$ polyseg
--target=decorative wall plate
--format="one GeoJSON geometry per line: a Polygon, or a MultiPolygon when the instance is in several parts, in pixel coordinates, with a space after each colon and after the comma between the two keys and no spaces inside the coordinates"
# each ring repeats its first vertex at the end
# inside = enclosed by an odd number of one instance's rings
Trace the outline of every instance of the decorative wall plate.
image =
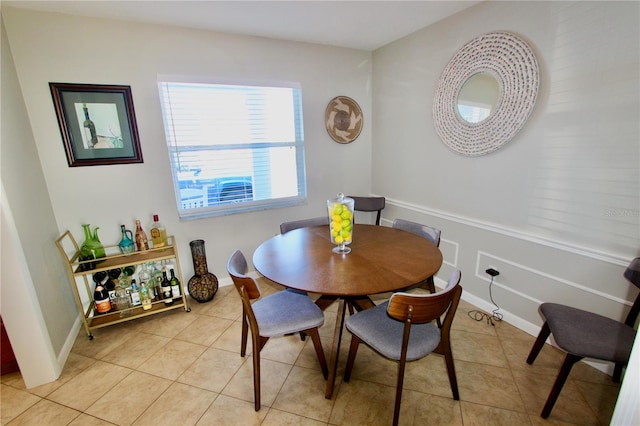
{"type": "Polygon", "coordinates": [[[339,96],[332,99],[327,106],[325,113],[326,128],[332,139],[341,144],[347,144],[355,140],[361,132],[363,124],[363,118],[361,109],[357,103],[351,98],[344,96],[339,96]]]}
{"type": "Polygon", "coordinates": [[[525,41],[515,35],[505,32],[492,32],[480,36],[463,46],[454,56],[445,68],[438,83],[434,97],[433,116],[435,129],[442,140],[451,150],[466,156],[479,156],[495,151],[511,140],[523,127],[534,108],[540,83],[538,62],[533,51],[525,41]],[[459,95],[462,87],[472,76],[485,73],[496,79],[500,92],[496,107],[487,118],[477,122],[471,122],[464,120],[458,110],[459,95]]]}

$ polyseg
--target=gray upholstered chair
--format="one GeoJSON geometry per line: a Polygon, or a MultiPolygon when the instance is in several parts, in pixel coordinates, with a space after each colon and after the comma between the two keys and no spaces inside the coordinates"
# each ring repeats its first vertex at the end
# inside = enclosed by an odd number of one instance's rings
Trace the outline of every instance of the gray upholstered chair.
{"type": "Polygon", "coordinates": [[[284,222],[280,224],[280,229],[281,235],[292,230],[305,227],[310,227],[324,225],[329,225],[329,221],[328,214],[324,216],[305,219],[299,220],[294,221],[284,222]]]}
{"type": "Polygon", "coordinates": [[[364,343],[383,356],[398,362],[398,371],[393,424],[397,425],[399,416],[405,367],[406,362],[420,359],[433,352],[444,356],[454,400],[459,400],[458,388],[450,342],[450,329],[460,298],[462,290],[460,283],[461,272],[457,270],[452,273],[445,290],[434,294],[394,293],[389,300],[369,309],[353,314],[345,324],[353,336],[344,375],[344,382],[349,382],[360,341],[364,343]],[[434,321],[444,315],[442,321],[434,321]]]}
{"type": "MultiPolygon", "coordinates": [[[[555,382],[541,413],[542,418],[548,417],[574,364],[584,358],[591,358],[615,363],[613,378],[614,382],[619,382],[622,374],[622,368],[627,365],[636,333],[634,326],[640,311],[640,293],[631,308],[624,323],[616,320],[593,313],[568,306],[554,303],[541,303],[539,310],[545,321],[527,359],[527,364],[532,364],[544,345],[547,338],[552,334],[558,347],[567,353],[555,382]]],[[[624,273],[624,277],[640,289],[640,257],[633,260],[624,273]]]]}
{"type": "Polygon", "coordinates": [[[303,332],[311,336],[325,380],[328,375],[328,369],[318,330],[324,324],[324,314],[316,304],[306,295],[298,292],[288,291],[280,291],[262,298],[258,283],[252,278],[246,276],[247,264],[245,257],[240,250],[236,250],[228,260],[227,269],[242,300],[243,310],[241,350],[241,356],[245,357],[249,327],[251,331],[253,360],[254,395],[255,411],[259,410],[261,405],[260,398],[260,352],[270,337],[277,337],[298,332],[303,332]]]}
{"type": "Polygon", "coordinates": [[[375,223],[376,225],[380,225],[381,216],[381,212],[385,207],[386,201],[385,197],[354,196],[347,196],[350,198],[354,199],[354,211],[373,212],[377,212],[375,223]]]}
{"type": "MultiPolygon", "coordinates": [[[[395,219],[391,227],[406,231],[422,237],[433,243],[438,248],[440,243],[441,230],[415,222],[402,219],[395,219]]],[[[431,293],[435,293],[435,286],[433,276],[431,276],[424,281],[412,287],[422,287],[428,289],[431,293]]]]}

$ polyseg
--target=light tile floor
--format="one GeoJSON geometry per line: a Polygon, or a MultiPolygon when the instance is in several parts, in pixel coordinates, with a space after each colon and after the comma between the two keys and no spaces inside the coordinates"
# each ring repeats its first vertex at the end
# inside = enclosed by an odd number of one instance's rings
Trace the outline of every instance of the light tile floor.
{"type": "MultiPolygon", "coordinates": [[[[92,341],[80,332],[61,376],[57,381],[27,390],[18,372],[1,378],[1,424],[8,425],[315,425],[386,425],[391,424],[395,394],[396,364],[379,356],[362,344],[359,350],[350,383],[341,382],[350,335],[344,332],[336,388],[332,400],[324,399],[325,386],[310,339],[303,341],[297,336],[271,339],[262,351],[262,410],[254,412],[251,356],[239,357],[241,304],[234,287],[221,287],[213,300],[203,304],[191,301],[192,313],[177,310],[96,330],[92,341]]],[[[452,327],[452,344],[461,400],[453,402],[443,358],[436,354],[408,364],[405,379],[400,425],[519,425],[560,424],[609,425],[619,390],[610,377],[583,363],[575,366],[549,419],[543,420],[539,415],[563,358],[561,352],[547,344],[532,367],[524,362],[535,338],[504,322],[493,325],[473,320],[467,313],[476,308],[462,300],[452,327]]],[[[320,330],[325,352],[329,350],[333,336],[336,308],[335,303],[326,313],[325,325],[320,330]]],[[[275,286],[261,280],[263,290],[276,291],[275,286]]]]}

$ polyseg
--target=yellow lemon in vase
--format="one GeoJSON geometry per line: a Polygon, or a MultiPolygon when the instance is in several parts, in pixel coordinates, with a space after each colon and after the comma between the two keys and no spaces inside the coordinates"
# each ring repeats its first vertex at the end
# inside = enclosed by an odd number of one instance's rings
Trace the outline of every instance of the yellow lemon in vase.
{"type": "Polygon", "coordinates": [[[352,250],[345,245],[352,243],[353,221],[353,216],[354,200],[344,196],[341,192],[336,199],[327,200],[328,213],[330,222],[329,224],[330,230],[331,243],[337,246],[333,250],[335,253],[346,254],[352,250]]]}

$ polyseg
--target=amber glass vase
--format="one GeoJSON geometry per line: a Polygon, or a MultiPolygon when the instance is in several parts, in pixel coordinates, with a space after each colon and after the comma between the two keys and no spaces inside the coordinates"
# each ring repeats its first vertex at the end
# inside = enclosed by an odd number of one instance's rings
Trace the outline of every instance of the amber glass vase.
{"type": "Polygon", "coordinates": [[[195,240],[190,242],[190,246],[191,250],[195,275],[189,279],[187,288],[191,297],[201,303],[207,302],[213,299],[218,289],[218,280],[216,276],[208,271],[206,256],[205,245],[204,240],[195,240]]]}

